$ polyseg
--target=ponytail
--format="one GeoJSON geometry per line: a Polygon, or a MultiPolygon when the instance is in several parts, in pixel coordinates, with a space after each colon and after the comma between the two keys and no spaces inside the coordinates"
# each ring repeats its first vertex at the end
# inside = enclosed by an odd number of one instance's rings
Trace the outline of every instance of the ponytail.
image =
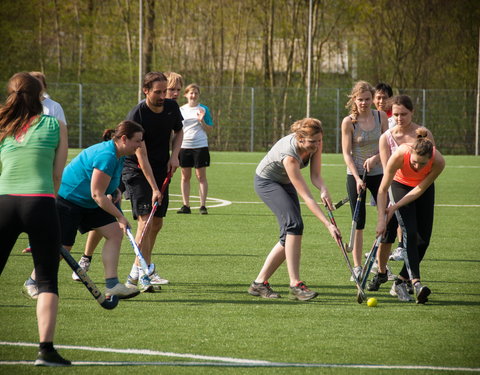
{"type": "Polygon", "coordinates": [[[433,154],[433,148],[434,146],[432,141],[428,138],[427,139],[428,132],[426,128],[421,127],[416,130],[417,139],[416,140],[413,146],[413,149],[417,155],[422,156],[428,156],[430,159],[433,154]]]}

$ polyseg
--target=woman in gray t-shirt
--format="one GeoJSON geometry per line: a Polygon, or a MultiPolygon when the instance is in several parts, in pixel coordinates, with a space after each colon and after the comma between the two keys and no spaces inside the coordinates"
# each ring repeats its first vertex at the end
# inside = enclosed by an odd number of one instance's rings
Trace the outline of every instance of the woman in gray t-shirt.
{"type": "Polygon", "coordinates": [[[271,289],[268,280],[283,262],[286,261],[290,280],[290,297],[299,300],[309,300],[316,297],[318,293],[310,290],[300,278],[299,274],[303,221],[301,215],[298,193],[312,212],[327,228],[334,239],[340,236],[338,229],[328,221],[315,200],[300,170],[310,165],[310,175],[313,185],[321,191],[321,200],[333,210],[333,206],[328,191],[321,176],[321,164],[323,129],[320,121],[313,118],[305,118],[294,123],[291,127],[291,133],[278,141],[258,165],[255,177],[255,191],[277,217],[280,228],[280,235],[279,242],[273,247],[256,279],[251,284],[248,291],[252,295],[267,298],[279,298],[280,296],[271,289]]]}

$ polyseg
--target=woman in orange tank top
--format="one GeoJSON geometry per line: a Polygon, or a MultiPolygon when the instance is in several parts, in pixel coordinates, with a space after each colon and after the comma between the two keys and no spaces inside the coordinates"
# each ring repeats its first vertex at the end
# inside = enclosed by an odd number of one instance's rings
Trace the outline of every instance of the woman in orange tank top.
{"type": "Polygon", "coordinates": [[[407,250],[407,256],[403,267],[390,293],[403,301],[409,301],[410,297],[406,291],[406,281],[411,279],[416,296],[416,302],[422,304],[428,301],[431,290],[420,283],[420,263],[424,256],[429,244],[432,230],[434,209],[434,187],[433,183],[443,170],[445,166],[444,158],[427,136],[428,132],[424,127],[416,129],[417,139],[413,144],[402,144],[388,160],[378,195],[378,212],[377,235],[384,233],[388,222],[394,213],[402,229],[404,246],[407,250]],[[387,208],[387,192],[391,186],[391,205],[387,208]]]}

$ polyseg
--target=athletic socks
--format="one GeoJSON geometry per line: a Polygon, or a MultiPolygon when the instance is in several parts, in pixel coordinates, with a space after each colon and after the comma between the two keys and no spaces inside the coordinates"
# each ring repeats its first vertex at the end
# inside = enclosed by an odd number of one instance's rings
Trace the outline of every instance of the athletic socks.
{"type": "Polygon", "coordinates": [[[129,275],[131,279],[138,280],[139,278],[139,267],[134,263],[132,266],[131,270],[129,275]]]}
{"type": "Polygon", "coordinates": [[[119,282],[118,276],[113,278],[109,278],[105,279],[106,281],[106,288],[111,289],[115,287],[119,282]]]}
{"type": "Polygon", "coordinates": [[[92,258],[92,256],[90,256],[83,254],[82,258],[84,258],[88,259],[89,262],[91,262],[92,258]]]}

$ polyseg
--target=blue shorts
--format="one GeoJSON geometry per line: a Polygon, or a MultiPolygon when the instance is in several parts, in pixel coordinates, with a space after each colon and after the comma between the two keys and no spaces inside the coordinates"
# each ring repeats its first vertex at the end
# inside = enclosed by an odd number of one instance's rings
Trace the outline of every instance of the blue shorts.
{"type": "Polygon", "coordinates": [[[301,214],[300,204],[296,190],[292,184],[283,184],[267,179],[255,175],[254,182],[255,191],[262,200],[272,211],[276,215],[280,230],[279,242],[284,246],[287,234],[298,235],[303,235],[304,226],[301,214]]]}

